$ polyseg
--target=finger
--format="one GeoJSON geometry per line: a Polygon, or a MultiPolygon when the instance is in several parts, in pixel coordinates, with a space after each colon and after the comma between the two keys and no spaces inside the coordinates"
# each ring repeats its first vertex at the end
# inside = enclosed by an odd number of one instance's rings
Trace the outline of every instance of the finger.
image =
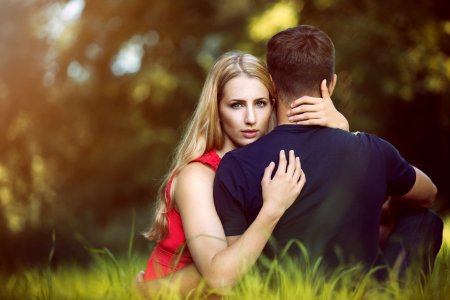
{"type": "Polygon", "coordinates": [[[297,115],[292,116],[288,118],[291,122],[296,122],[305,121],[311,119],[319,119],[324,118],[325,115],[323,111],[319,111],[321,112],[307,112],[297,115]]]}
{"type": "Polygon", "coordinates": [[[297,186],[299,189],[299,193],[302,190],[306,182],[306,178],[305,174],[302,169],[301,174],[301,176],[299,181],[298,182],[297,186]]]}
{"type": "Polygon", "coordinates": [[[296,166],[296,162],[295,155],[293,150],[290,150],[289,153],[289,163],[287,169],[287,175],[290,177],[292,177],[295,171],[296,166]]]}
{"type": "Polygon", "coordinates": [[[321,94],[323,99],[330,98],[329,91],[327,86],[327,82],[326,79],[324,79],[321,84],[321,94]]]}
{"type": "Polygon", "coordinates": [[[321,100],[322,102],[322,98],[307,96],[303,96],[299,98],[294,100],[291,104],[290,107],[292,108],[297,107],[302,105],[311,104],[315,104],[320,103],[321,100]]]}
{"type": "Polygon", "coordinates": [[[295,164],[296,166],[295,171],[293,177],[294,182],[298,183],[302,174],[301,163],[300,164],[300,159],[301,158],[297,157],[295,159],[295,164]]]}
{"type": "Polygon", "coordinates": [[[301,121],[296,122],[296,124],[300,125],[313,126],[326,126],[327,118],[323,117],[321,118],[313,119],[309,119],[301,121]]]}
{"type": "Polygon", "coordinates": [[[322,102],[323,102],[321,97],[320,99],[322,100],[318,103],[316,104],[307,104],[297,107],[291,109],[287,111],[287,115],[289,116],[293,116],[301,114],[307,112],[317,112],[322,111],[324,110],[324,106],[322,102]]]}
{"type": "Polygon", "coordinates": [[[285,152],[284,150],[281,150],[279,154],[279,161],[278,168],[276,173],[279,174],[284,174],[286,172],[286,168],[287,162],[285,152]]]}
{"type": "Polygon", "coordinates": [[[263,182],[269,182],[271,180],[273,171],[275,166],[275,164],[274,162],[270,162],[270,164],[265,168],[264,175],[262,181],[263,182]]]}
{"type": "Polygon", "coordinates": [[[140,271],[137,276],[137,277],[136,281],[141,283],[145,281],[144,278],[144,271],[140,271]]]}

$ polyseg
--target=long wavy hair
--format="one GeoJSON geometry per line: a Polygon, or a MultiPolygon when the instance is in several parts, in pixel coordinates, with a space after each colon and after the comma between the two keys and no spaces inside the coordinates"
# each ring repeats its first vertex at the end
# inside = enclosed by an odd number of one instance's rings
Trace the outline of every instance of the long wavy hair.
{"type": "MultiPolygon", "coordinates": [[[[238,52],[227,52],[218,58],[208,74],[201,93],[196,109],[185,130],[183,137],[177,147],[175,153],[174,158],[168,172],[164,177],[161,185],[158,191],[153,225],[144,235],[147,239],[159,241],[166,237],[168,232],[168,225],[167,214],[173,204],[173,200],[169,203],[167,197],[172,198],[175,181],[171,186],[170,191],[166,191],[170,180],[180,170],[193,160],[199,157],[211,149],[222,149],[224,142],[224,137],[220,122],[219,111],[219,101],[221,101],[224,87],[228,81],[239,76],[246,76],[260,80],[261,82],[269,91],[270,99],[274,99],[275,90],[268,72],[265,66],[255,57],[249,54],[238,52]]],[[[269,127],[273,126],[273,119],[269,127]]]]}

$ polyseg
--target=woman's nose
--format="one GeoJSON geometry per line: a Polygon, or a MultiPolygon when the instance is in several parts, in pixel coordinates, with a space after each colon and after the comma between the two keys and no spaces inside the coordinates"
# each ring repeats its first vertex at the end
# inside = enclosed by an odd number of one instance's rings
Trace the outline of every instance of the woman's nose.
{"type": "Polygon", "coordinates": [[[248,124],[254,124],[256,121],[256,116],[253,108],[249,107],[251,108],[247,108],[245,119],[245,123],[248,124]]]}

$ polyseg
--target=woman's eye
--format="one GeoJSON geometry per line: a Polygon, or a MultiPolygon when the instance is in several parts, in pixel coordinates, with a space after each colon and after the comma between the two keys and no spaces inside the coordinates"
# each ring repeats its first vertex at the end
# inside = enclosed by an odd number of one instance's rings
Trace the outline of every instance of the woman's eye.
{"type": "Polygon", "coordinates": [[[265,101],[257,101],[256,104],[256,106],[261,107],[263,107],[267,105],[267,102],[265,101]]]}
{"type": "Polygon", "coordinates": [[[231,106],[231,108],[236,109],[242,108],[244,106],[240,103],[232,103],[231,106]]]}

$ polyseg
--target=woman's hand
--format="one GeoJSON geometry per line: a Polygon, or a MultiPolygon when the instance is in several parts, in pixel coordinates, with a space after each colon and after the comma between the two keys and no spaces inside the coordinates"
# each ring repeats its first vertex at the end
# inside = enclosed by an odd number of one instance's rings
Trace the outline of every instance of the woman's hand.
{"type": "Polygon", "coordinates": [[[291,122],[302,125],[316,125],[333,128],[339,128],[348,131],[349,129],[349,124],[347,120],[334,106],[329,94],[328,88],[326,84],[326,80],[323,80],[321,84],[321,90],[322,98],[304,96],[293,101],[291,105],[291,109],[286,113],[291,122]]]}
{"type": "Polygon", "coordinates": [[[263,178],[261,182],[262,187],[263,203],[262,210],[266,210],[269,214],[276,216],[281,216],[294,202],[300,193],[306,181],[305,175],[302,170],[299,157],[295,157],[293,149],[289,151],[289,164],[287,161],[285,151],[281,149],[279,156],[279,162],[277,170],[273,178],[272,175],[276,164],[272,161],[265,170],[263,178]]]}
{"type": "Polygon", "coordinates": [[[140,271],[136,276],[134,283],[134,285],[139,294],[144,297],[149,297],[148,290],[149,290],[145,283],[144,275],[144,271],[140,271]]]}
{"type": "Polygon", "coordinates": [[[188,297],[195,290],[200,289],[196,292],[201,292],[202,285],[201,284],[201,276],[194,264],[190,264],[190,265],[170,274],[170,276],[162,277],[155,279],[145,281],[144,271],[140,271],[136,276],[134,281],[134,285],[138,293],[145,298],[156,298],[160,299],[162,294],[167,289],[183,298],[188,297]]]}

